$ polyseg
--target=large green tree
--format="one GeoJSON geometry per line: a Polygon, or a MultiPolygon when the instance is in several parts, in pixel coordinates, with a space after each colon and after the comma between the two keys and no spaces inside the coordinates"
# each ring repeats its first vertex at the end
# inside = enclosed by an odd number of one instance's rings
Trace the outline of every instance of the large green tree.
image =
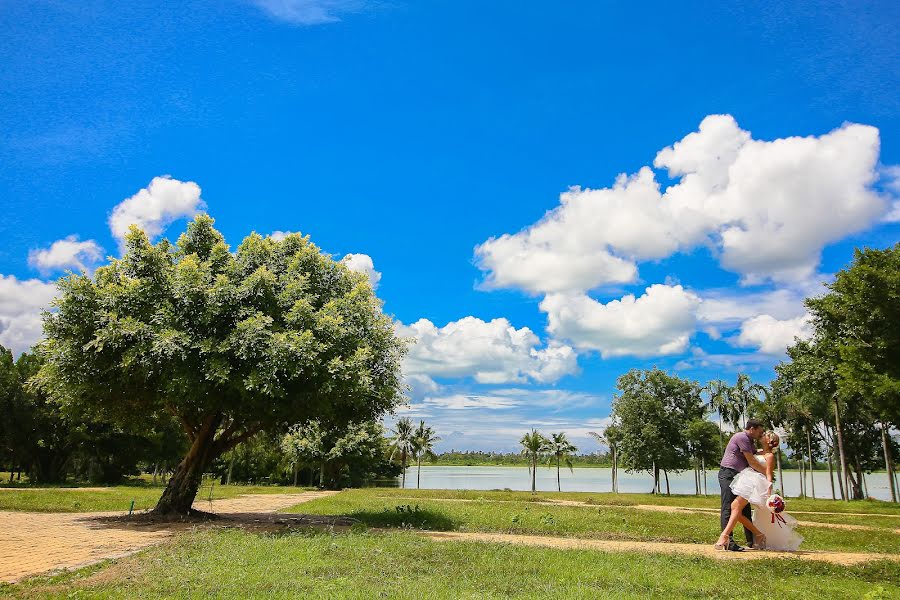
{"type": "MultiPolygon", "coordinates": [[[[856,250],[851,265],[837,273],[834,282],[828,285],[829,291],[820,297],[808,299],[807,303],[818,336],[829,339],[841,360],[835,364],[836,384],[839,395],[846,399],[864,399],[867,411],[880,425],[879,429],[885,465],[890,474],[893,470],[894,456],[889,431],[900,426],[900,241],[892,247],[883,250],[866,248],[856,250]]],[[[890,477],[892,499],[897,502],[899,495],[890,477]]]]}
{"type": "Polygon", "coordinates": [[[317,417],[358,421],[377,418],[402,401],[400,363],[404,348],[364,275],[353,273],[297,233],[278,241],[251,233],[233,253],[209,216],[199,215],[174,245],[164,239],[155,245],[135,226],[127,233],[123,257],[97,269],[93,277],[73,274],[61,280],[55,310],[45,315],[45,364],[40,377],[42,388],[66,405],[101,414],[105,419],[133,424],[165,414],[176,417],[189,441],[189,449],[171,477],[154,511],[161,514],[190,512],[203,472],[218,456],[261,431],[269,431],[317,417]]]}
{"type": "Polygon", "coordinates": [[[618,394],[614,397],[612,414],[621,436],[618,448],[622,463],[629,472],[647,471],[654,477],[654,491],[660,490],[660,472],[679,471],[689,467],[691,454],[687,434],[689,424],[705,416],[706,409],[700,395],[701,388],[697,382],[680,378],[655,368],[651,370],[633,369],[617,379],[618,394]]]}

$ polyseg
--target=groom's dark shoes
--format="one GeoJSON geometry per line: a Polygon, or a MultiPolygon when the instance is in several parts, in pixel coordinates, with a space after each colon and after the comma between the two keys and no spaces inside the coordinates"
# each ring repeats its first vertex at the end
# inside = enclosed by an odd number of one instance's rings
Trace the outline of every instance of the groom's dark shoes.
{"type": "Polygon", "coordinates": [[[729,551],[738,552],[742,552],[746,549],[742,547],[732,540],[730,540],[726,548],[729,551]]]}

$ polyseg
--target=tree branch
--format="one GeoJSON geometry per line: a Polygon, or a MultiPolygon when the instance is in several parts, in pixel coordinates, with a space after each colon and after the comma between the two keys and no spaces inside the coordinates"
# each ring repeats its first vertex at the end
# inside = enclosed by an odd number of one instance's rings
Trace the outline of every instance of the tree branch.
{"type": "Polygon", "coordinates": [[[229,439],[221,437],[215,442],[215,454],[219,456],[251,437],[262,430],[262,425],[258,423],[248,427],[249,428],[242,433],[229,439]]]}

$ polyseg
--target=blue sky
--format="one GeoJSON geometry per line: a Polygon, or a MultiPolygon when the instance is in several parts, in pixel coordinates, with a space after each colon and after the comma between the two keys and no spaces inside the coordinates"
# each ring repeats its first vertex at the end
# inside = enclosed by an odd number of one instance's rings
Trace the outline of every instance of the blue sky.
{"type": "Polygon", "coordinates": [[[0,2],[0,194],[3,210],[0,260],[0,342],[21,352],[40,336],[38,313],[52,295],[51,281],[66,268],[91,268],[119,249],[115,229],[133,221],[175,238],[191,213],[207,209],[233,246],[250,232],[302,231],[334,256],[379,276],[377,291],[401,333],[419,338],[406,367],[412,389],[408,415],[430,420],[444,438],[440,448],[512,449],[524,429],[565,430],[587,450],[594,449],[584,432],[603,428],[618,375],[633,367],[659,366],[702,381],[743,371],[766,383],[792,336],[809,334],[801,301],[850,260],[854,246],[886,247],[900,239],[898,221],[900,8],[892,2],[802,3],[393,2],[288,0],[124,4],[84,1],[0,2]]]}

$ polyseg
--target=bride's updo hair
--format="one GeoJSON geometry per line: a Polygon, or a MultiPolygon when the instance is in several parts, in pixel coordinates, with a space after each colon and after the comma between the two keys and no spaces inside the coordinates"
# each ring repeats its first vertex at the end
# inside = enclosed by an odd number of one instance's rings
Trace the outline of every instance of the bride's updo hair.
{"type": "Polygon", "coordinates": [[[771,448],[777,448],[780,444],[780,438],[777,433],[771,430],[765,432],[764,436],[767,440],[771,448]]]}

